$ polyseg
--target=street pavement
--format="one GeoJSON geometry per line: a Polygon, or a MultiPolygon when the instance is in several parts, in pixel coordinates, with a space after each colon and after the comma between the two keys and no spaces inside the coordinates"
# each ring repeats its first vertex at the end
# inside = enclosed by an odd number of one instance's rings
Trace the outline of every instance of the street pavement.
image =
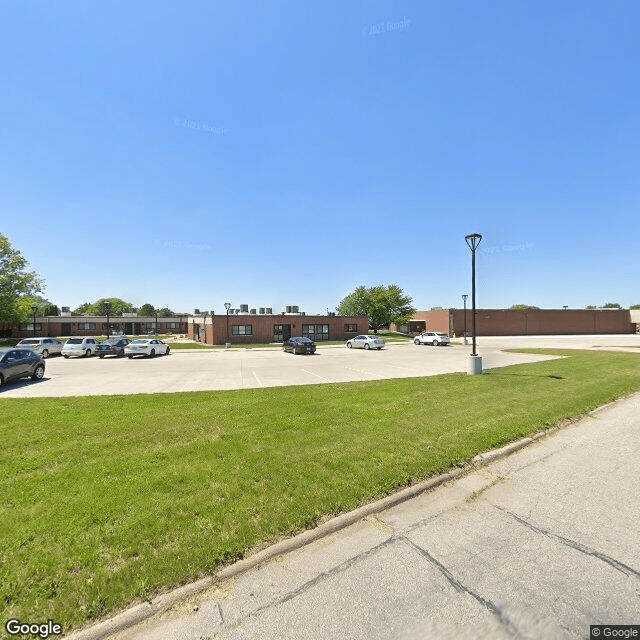
{"type": "Polygon", "coordinates": [[[588,638],[590,624],[640,624],[640,495],[638,482],[640,451],[640,393],[598,410],[578,422],[555,430],[516,452],[474,469],[425,493],[389,508],[374,512],[329,535],[243,571],[228,570],[206,589],[175,603],[168,609],[111,636],[104,631],[110,624],[73,637],[108,637],[114,640],[330,640],[449,639],[486,640],[588,638]]]}

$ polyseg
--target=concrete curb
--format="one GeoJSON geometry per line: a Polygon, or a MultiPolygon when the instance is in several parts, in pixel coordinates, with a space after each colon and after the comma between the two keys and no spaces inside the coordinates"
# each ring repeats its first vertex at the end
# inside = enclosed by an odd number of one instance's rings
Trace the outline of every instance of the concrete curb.
{"type": "Polygon", "coordinates": [[[71,640],[102,640],[113,634],[138,624],[156,614],[166,610],[184,598],[202,592],[215,582],[225,580],[247,571],[273,558],[299,549],[313,542],[343,529],[372,514],[379,513],[450,481],[458,478],[475,469],[507,456],[524,447],[556,432],[565,427],[580,421],[633,396],[635,392],[596,408],[587,414],[517,440],[503,447],[479,454],[473,458],[471,463],[435,477],[405,488],[376,501],[357,508],[351,512],[339,515],[316,527],[274,544],[217,572],[212,576],[204,578],[161,595],[150,601],[139,604],[107,620],[97,623],[92,627],[62,636],[71,640]]]}

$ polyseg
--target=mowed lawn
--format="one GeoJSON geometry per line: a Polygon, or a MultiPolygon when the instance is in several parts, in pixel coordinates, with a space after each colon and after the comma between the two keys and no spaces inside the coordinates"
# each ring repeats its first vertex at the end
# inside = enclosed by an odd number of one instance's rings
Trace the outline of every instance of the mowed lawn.
{"type": "Polygon", "coordinates": [[[640,354],[577,351],[538,350],[571,357],[498,369],[473,377],[460,374],[366,382],[228,391],[108,397],[0,399],[1,471],[0,591],[2,595],[2,620],[45,621],[50,618],[62,624],[65,631],[213,571],[257,545],[315,524],[323,515],[340,513],[402,486],[463,463],[481,452],[580,414],[640,388],[640,354]]]}

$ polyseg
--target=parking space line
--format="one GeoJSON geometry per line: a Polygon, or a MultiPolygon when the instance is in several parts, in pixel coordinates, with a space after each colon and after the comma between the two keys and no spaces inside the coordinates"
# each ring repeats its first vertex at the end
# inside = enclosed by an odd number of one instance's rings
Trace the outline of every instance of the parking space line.
{"type": "Polygon", "coordinates": [[[352,367],[346,366],[345,368],[352,371],[363,374],[373,376],[375,376],[381,379],[385,377],[379,374],[362,370],[356,369],[352,367]]]}
{"type": "Polygon", "coordinates": [[[252,373],[258,383],[258,384],[262,389],[263,385],[257,375],[255,371],[253,370],[252,369],[252,373]]]}
{"type": "Polygon", "coordinates": [[[324,381],[331,383],[333,381],[331,380],[313,372],[309,371],[305,369],[302,369],[302,371],[314,376],[324,381]]]}

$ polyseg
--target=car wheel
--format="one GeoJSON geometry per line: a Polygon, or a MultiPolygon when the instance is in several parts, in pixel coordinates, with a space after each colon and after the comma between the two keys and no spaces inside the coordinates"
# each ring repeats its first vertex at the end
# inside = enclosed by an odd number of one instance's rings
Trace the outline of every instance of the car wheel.
{"type": "Polygon", "coordinates": [[[127,355],[128,359],[133,359],[133,355],[128,355],[128,357],[127,355]]]}
{"type": "Polygon", "coordinates": [[[48,350],[44,349],[42,353],[43,360],[47,358],[49,354],[48,350]]]}
{"type": "Polygon", "coordinates": [[[4,382],[4,379],[2,375],[0,375],[0,387],[3,386],[4,382]]]}
{"type": "Polygon", "coordinates": [[[101,359],[105,358],[104,357],[104,354],[100,354],[97,356],[101,359]]]}
{"type": "Polygon", "coordinates": [[[34,372],[31,377],[33,381],[37,380],[41,380],[43,378],[45,369],[44,365],[40,364],[36,367],[36,368],[34,372]]]}
{"type": "Polygon", "coordinates": [[[167,349],[165,353],[165,355],[169,355],[170,353],[170,347],[167,347],[167,349]]]}
{"type": "Polygon", "coordinates": [[[432,344],[434,345],[432,346],[438,346],[438,344],[439,344],[437,340],[433,340],[432,344]]]}
{"type": "Polygon", "coordinates": [[[89,357],[90,353],[90,351],[88,348],[84,353],[84,357],[89,357]]]}
{"type": "Polygon", "coordinates": [[[62,354],[65,359],[68,359],[69,357],[68,355],[64,354],[62,354]]]}
{"type": "Polygon", "coordinates": [[[347,342],[347,348],[352,348],[352,344],[349,342],[347,342]]]}
{"type": "Polygon", "coordinates": [[[364,346],[365,351],[366,350],[369,350],[370,348],[370,346],[367,342],[364,346]]]}
{"type": "Polygon", "coordinates": [[[414,338],[414,343],[415,345],[419,345],[420,343],[420,341],[417,337],[415,340],[414,338]]]}
{"type": "Polygon", "coordinates": [[[155,355],[155,349],[152,349],[149,355],[151,356],[149,357],[154,357],[155,355]]]}

